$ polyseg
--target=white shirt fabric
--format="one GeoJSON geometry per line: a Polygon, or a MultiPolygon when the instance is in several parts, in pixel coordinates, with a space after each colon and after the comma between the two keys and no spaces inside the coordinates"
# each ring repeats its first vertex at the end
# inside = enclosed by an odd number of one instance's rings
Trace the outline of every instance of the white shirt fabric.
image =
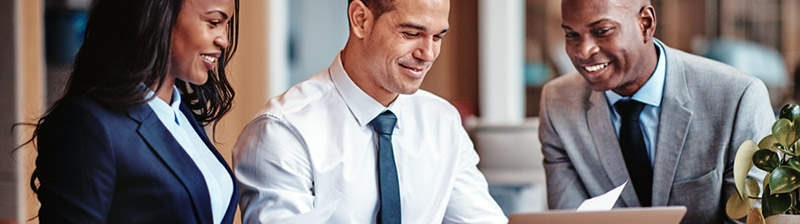
{"type": "Polygon", "coordinates": [[[645,105],[639,117],[640,123],[640,128],[643,133],[643,138],[651,166],[653,166],[655,158],[655,152],[657,141],[657,132],[659,125],[661,111],[660,106],[664,90],[664,86],[666,75],[666,56],[662,45],[660,41],[654,39],[658,55],[657,65],[655,70],[646,83],[630,97],[624,97],[610,90],[605,91],[611,116],[611,121],[619,139],[619,130],[621,125],[620,116],[613,104],[619,101],[631,99],[642,103],[645,105]]]}
{"type": "MultiPolygon", "coordinates": [[[[225,168],[200,137],[189,122],[185,115],[180,111],[181,99],[177,88],[173,87],[172,104],[170,105],[156,96],[147,102],[161,122],[190,157],[202,174],[205,180],[209,193],[214,223],[221,223],[230,202],[233,192],[233,180],[225,168]]],[[[151,90],[148,97],[155,95],[151,90]]]]}
{"type": "Polygon", "coordinates": [[[411,95],[400,95],[387,109],[358,88],[345,72],[338,55],[332,65],[326,70],[294,86],[278,97],[272,98],[252,122],[246,126],[233,149],[234,172],[240,184],[243,223],[375,223],[379,206],[377,170],[377,136],[368,123],[385,110],[391,110],[398,118],[392,137],[392,142],[398,175],[403,223],[507,223],[507,219],[488,192],[487,182],[476,166],[479,160],[471,141],[461,125],[457,110],[444,100],[428,92],[421,90],[411,95]]]}

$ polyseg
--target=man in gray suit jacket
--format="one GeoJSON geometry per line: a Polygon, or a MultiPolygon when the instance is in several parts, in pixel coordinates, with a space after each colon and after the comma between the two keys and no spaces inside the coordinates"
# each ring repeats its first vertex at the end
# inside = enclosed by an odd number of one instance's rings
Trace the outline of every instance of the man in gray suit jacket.
{"type": "Polygon", "coordinates": [[[688,208],[683,223],[717,223],[728,220],[724,212],[726,200],[735,192],[732,170],[735,153],[742,142],[767,135],[774,119],[766,88],[761,81],[723,64],[673,49],[653,38],[656,26],[655,10],[648,0],[563,0],[562,5],[562,26],[566,35],[566,50],[578,72],[560,77],[545,85],[542,96],[540,118],[540,136],[547,178],[549,208],[554,209],[576,208],[583,200],[601,194],[629,180],[616,207],[629,207],[682,205],[688,208]]]}

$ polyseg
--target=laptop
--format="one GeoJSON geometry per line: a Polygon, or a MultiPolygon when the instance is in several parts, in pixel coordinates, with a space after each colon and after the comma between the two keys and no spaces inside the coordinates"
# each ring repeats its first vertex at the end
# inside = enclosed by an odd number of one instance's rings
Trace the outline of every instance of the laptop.
{"type": "Polygon", "coordinates": [[[653,207],[631,208],[621,208],[608,211],[593,211],[581,212],[566,210],[556,210],[547,212],[535,213],[522,213],[512,214],[510,218],[509,224],[536,224],[540,223],[555,224],[589,223],[602,224],[639,224],[643,223],[656,224],[679,224],[686,212],[686,207],[682,206],[671,206],[669,207],[653,207]]]}

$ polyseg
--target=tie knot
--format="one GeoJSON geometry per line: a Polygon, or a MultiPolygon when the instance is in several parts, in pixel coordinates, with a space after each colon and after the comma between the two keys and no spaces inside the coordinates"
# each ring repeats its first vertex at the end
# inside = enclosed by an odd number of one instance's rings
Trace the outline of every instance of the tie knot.
{"type": "Polygon", "coordinates": [[[615,103],[614,105],[617,111],[620,115],[621,119],[638,120],[640,114],[644,107],[644,104],[635,100],[631,99],[625,101],[621,100],[615,103]]]}
{"type": "Polygon", "coordinates": [[[369,123],[377,133],[391,135],[397,121],[396,116],[392,112],[387,110],[379,115],[375,118],[369,123]]]}

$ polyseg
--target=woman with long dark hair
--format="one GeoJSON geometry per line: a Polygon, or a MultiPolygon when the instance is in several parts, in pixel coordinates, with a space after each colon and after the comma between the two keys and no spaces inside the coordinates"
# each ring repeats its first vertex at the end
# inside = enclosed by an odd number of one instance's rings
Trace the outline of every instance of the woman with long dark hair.
{"type": "Polygon", "coordinates": [[[65,93],[39,121],[34,133],[38,154],[31,184],[41,203],[39,218],[44,223],[232,223],[238,201],[238,188],[227,164],[208,139],[204,126],[216,122],[230,109],[234,93],[226,77],[225,68],[236,49],[239,0],[95,0],[90,11],[83,44],[75,59],[73,71],[69,78],[65,93]]]}

